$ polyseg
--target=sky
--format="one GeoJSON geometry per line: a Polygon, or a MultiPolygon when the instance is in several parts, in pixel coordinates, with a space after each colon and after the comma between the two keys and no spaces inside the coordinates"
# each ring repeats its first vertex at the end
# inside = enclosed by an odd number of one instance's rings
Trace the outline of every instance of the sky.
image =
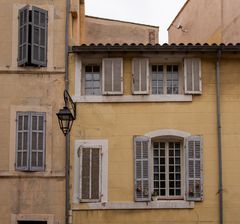
{"type": "Polygon", "coordinates": [[[94,16],[99,17],[126,21],[147,24],[157,26],[159,27],[159,40],[161,44],[168,42],[168,38],[167,29],[179,11],[186,1],[187,0],[85,0],[85,5],[86,15],[94,16]]]}

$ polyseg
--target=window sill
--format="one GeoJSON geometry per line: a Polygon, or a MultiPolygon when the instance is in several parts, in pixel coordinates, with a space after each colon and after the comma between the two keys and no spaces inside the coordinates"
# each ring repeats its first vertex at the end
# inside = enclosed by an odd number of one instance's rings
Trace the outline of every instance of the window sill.
{"type": "Polygon", "coordinates": [[[61,177],[59,178],[65,177],[65,173],[63,172],[46,172],[30,171],[0,171],[0,177],[24,177],[28,178],[35,177],[49,178],[53,177],[56,178],[61,177]]]}
{"type": "Polygon", "coordinates": [[[131,95],[111,96],[73,96],[73,98],[74,102],[81,103],[101,103],[124,102],[191,102],[192,100],[192,95],[182,95],[178,94],[176,95],[131,95]]]}
{"type": "Polygon", "coordinates": [[[160,200],[162,201],[150,202],[115,202],[95,203],[86,203],[74,204],[73,206],[73,210],[133,210],[150,209],[148,210],[155,209],[182,209],[187,208],[185,209],[190,209],[194,208],[194,202],[190,202],[182,200],[173,200],[169,201],[165,200],[160,200]]]}

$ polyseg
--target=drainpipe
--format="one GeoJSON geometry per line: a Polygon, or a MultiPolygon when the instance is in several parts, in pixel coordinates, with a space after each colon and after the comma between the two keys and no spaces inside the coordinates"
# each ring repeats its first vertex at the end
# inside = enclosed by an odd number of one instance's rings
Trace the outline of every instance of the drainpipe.
{"type": "MultiPolygon", "coordinates": [[[[70,138],[69,133],[66,135],[65,142],[65,224],[68,224],[69,222],[69,212],[70,208],[69,199],[69,164],[70,166],[69,159],[70,138]]],[[[66,14],[65,33],[65,90],[69,91],[69,76],[68,71],[69,73],[69,66],[68,68],[69,62],[69,51],[68,47],[69,43],[69,20],[70,4],[70,0],[66,0],[66,14]]]]}
{"type": "Polygon", "coordinates": [[[219,197],[219,218],[220,224],[223,224],[223,197],[222,170],[222,136],[221,117],[221,111],[220,106],[221,108],[220,95],[220,66],[221,50],[218,50],[217,54],[216,69],[216,97],[217,115],[217,127],[218,145],[218,158],[219,184],[218,182],[219,187],[218,191],[219,197]]]}

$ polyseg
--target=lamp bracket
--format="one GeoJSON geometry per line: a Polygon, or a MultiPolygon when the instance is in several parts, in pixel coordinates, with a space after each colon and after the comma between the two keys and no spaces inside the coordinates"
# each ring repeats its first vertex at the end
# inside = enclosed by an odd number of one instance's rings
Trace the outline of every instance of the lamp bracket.
{"type": "Polygon", "coordinates": [[[76,103],[74,103],[70,95],[67,90],[64,90],[64,96],[65,106],[68,107],[72,114],[74,118],[75,121],[76,118],[76,103]]]}

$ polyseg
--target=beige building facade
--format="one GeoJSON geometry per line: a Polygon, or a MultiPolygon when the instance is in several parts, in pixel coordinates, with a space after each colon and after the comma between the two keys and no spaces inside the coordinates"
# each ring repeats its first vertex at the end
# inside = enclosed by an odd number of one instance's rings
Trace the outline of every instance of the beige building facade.
{"type": "Polygon", "coordinates": [[[204,45],[190,46],[106,45],[92,46],[81,45],[72,47],[71,59],[70,84],[70,92],[77,105],[77,118],[71,132],[71,200],[72,220],[74,224],[89,223],[220,223],[232,224],[239,223],[239,189],[240,181],[238,173],[239,167],[239,153],[237,149],[239,138],[239,90],[240,81],[238,77],[239,65],[239,46],[208,46],[204,45]],[[223,189],[219,184],[219,178],[222,179],[223,189]],[[220,209],[220,203],[223,203],[223,210],[220,209]],[[219,164],[223,164],[223,169],[219,168],[219,164]],[[219,95],[215,90],[220,88],[219,95]]]}
{"type": "Polygon", "coordinates": [[[65,39],[66,1],[62,0],[50,1],[45,0],[39,1],[26,1],[11,0],[1,1],[0,14],[0,46],[1,50],[0,61],[0,124],[0,159],[0,223],[11,224],[39,223],[44,224],[63,224],[65,219],[65,143],[64,138],[59,128],[56,113],[63,104],[63,98],[65,67],[65,39]]]}
{"type": "Polygon", "coordinates": [[[169,43],[194,43],[192,44],[199,43],[203,44],[208,43],[210,44],[215,43],[219,44],[222,43],[238,43],[240,35],[239,29],[240,25],[240,15],[239,11],[240,3],[238,0],[200,0],[202,1],[187,0],[185,4],[171,24],[168,29],[169,43]]]}
{"type": "Polygon", "coordinates": [[[154,44],[158,43],[159,37],[158,35],[159,31],[158,27],[154,26],[136,23],[127,22],[102,18],[90,16],[85,16],[85,42],[83,43],[90,44],[92,43],[99,44],[97,43],[106,44],[108,43],[113,44],[117,43],[122,44],[126,43],[129,44],[133,43],[140,44],[138,43],[147,44],[149,43],[154,44]]]}

